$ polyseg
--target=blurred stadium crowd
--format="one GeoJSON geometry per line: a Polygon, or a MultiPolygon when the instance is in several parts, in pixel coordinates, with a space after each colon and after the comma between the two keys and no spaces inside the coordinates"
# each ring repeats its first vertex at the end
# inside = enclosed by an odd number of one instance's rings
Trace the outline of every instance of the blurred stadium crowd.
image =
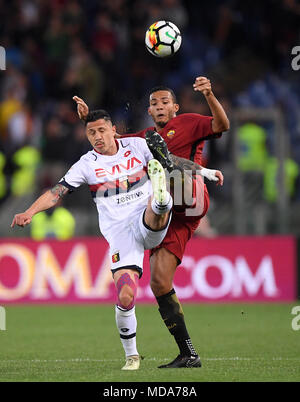
{"type": "MultiPolygon", "coordinates": [[[[299,73],[291,69],[291,49],[300,43],[300,3],[295,0],[266,0],[262,2],[227,0],[211,0],[207,2],[172,0],[126,0],[52,0],[11,0],[8,5],[4,0],[0,0],[0,45],[5,48],[7,68],[0,73],[0,204],[10,197],[18,197],[30,192],[39,191],[54,184],[79,157],[89,149],[83,126],[78,120],[72,96],[77,95],[85,99],[92,108],[105,108],[112,114],[120,132],[133,132],[150,124],[146,112],[148,91],[153,85],[164,84],[170,86],[177,93],[182,112],[209,114],[206,102],[191,90],[194,77],[201,75],[211,78],[214,92],[230,116],[232,109],[239,106],[267,108],[277,106],[282,110],[289,144],[290,173],[292,185],[290,196],[300,202],[298,187],[300,158],[300,86],[299,73]],[[165,18],[178,25],[184,37],[181,51],[171,59],[157,59],[148,53],[144,45],[145,31],[151,23],[165,18]]],[[[247,142],[248,134],[257,140],[255,158],[265,158],[272,153],[273,126],[248,122],[240,136],[247,142]]],[[[230,161],[230,134],[219,141],[213,141],[206,146],[206,161],[209,167],[220,168],[230,161]]],[[[213,196],[225,196],[216,191],[213,196]]],[[[258,161],[254,159],[251,164],[257,165],[258,161]]]]}

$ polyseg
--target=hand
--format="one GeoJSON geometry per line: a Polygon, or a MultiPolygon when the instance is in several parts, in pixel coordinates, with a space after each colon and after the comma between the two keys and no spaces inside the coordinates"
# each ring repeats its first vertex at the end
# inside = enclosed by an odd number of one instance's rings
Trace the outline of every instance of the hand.
{"type": "Polygon", "coordinates": [[[81,120],[85,120],[89,112],[89,109],[87,104],[82,99],[77,96],[73,96],[73,98],[72,98],[77,104],[77,111],[78,115],[81,120]]]}
{"type": "Polygon", "coordinates": [[[195,83],[193,85],[194,91],[200,91],[205,96],[210,96],[208,95],[212,94],[212,90],[210,80],[205,77],[198,77],[195,79],[195,83]]]}
{"type": "Polygon", "coordinates": [[[200,170],[200,174],[204,177],[211,181],[215,181],[217,182],[216,185],[223,185],[224,179],[222,172],[218,170],[214,170],[205,168],[203,168],[200,170]]]}
{"type": "Polygon", "coordinates": [[[32,215],[27,212],[22,213],[18,214],[15,215],[11,225],[11,229],[12,228],[16,225],[23,227],[31,223],[32,219],[32,215]]]}
{"type": "Polygon", "coordinates": [[[218,185],[223,186],[224,178],[222,172],[218,170],[215,171],[215,176],[218,180],[219,181],[215,184],[218,186],[218,185]]]}

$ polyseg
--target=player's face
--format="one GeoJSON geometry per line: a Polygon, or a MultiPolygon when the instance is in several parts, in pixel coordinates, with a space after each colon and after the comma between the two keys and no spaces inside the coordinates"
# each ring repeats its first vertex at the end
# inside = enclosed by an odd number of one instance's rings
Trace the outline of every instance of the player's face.
{"type": "Polygon", "coordinates": [[[93,122],[89,122],[86,127],[86,131],[87,137],[89,141],[95,150],[102,154],[107,155],[114,155],[117,151],[117,147],[115,141],[116,127],[112,125],[112,123],[103,119],[100,119],[93,122]]]}
{"type": "Polygon", "coordinates": [[[175,103],[170,92],[163,90],[155,92],[150,95],[150,105],[148,109],[148,113],[152,118],[155,124],[159,128],[163,128],[167,124],[169,120],[176,116],[176,114],[179,109],[179,105],[175,103]]]}

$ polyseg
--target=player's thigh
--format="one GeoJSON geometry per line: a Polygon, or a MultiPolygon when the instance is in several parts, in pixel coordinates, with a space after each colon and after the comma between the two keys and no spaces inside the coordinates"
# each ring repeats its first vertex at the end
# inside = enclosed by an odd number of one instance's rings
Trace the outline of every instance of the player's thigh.
{"type": "Polygon", "coordinates": [[[145,219],[145,214],[140,215],[138,220],[135,221],[135,231],[134,231],[137,241],[143,243],[144,249],[151,249],[157,246],[162,242],[166,235],[172,218],[172,213],[170,213],[168,219],[167,223],[163,229],[159,230],[153,230],[146,224],[145,219]]]}
{"type": "Polygon", "coordinates": [[[115,229],[112,234],[113,235],[106,237],[110,247],[110,252],[111,270],[114,276],[121,269],[125,269],[131,271],[133,270],[138,271],[140,276],[142,275],[143,262],[144,256],[144,248],[143,243],[136,238],[132,224],[127,227],[119,227],[118,230],[115,229]]]}

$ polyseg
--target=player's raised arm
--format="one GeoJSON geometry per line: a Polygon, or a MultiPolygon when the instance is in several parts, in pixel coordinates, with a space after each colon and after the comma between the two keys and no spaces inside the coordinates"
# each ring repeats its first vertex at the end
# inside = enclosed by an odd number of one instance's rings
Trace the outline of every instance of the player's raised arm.
{"type": "Polygon", "coordinates": [[[213,93],[211,86],[210,80],[205,77],[197,77],[194,82],[193,87],[195,91],[200,91],[205,97],[211,111],[213,117],[212,124],[212,129],[214,133],[220,133],[229,130],[230,126],[229,120],[224,109],[213,93]]]}
{"type": "Polygon", "coordinates": [[[15,215],[11,225],[12,229],[16,225],[23,227],[31,223],[32,217],[39,212],[46,210],[56,205],[59,200],[69,191],[68,188],[61,184],[57,184],[51,189],[47,191],[38,198],[25,212],[15,215]]]}
{"type": "Polygon", "coordinates": [[[77,104],[77,111],[78,115],[81,120],[85,120],[89,112],[89,108],[87,104],[85,103],[83,99],[82,99],[77,96],[73,96],[73,98],[72,98],[77,104]]]}

